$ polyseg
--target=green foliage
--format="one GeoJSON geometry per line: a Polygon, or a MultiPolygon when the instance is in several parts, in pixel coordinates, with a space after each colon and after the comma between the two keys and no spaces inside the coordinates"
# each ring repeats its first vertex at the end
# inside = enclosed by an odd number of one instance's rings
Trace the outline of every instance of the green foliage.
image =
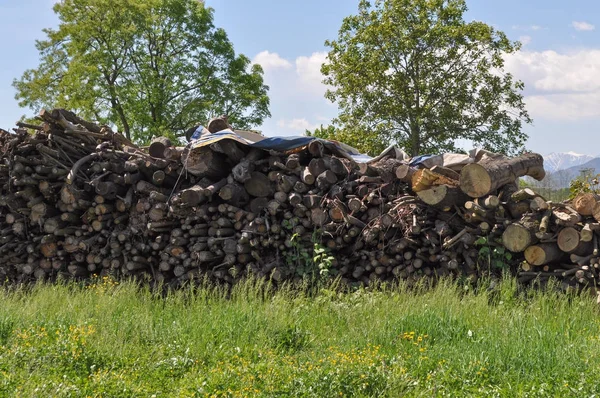
{"type": "Polygon", "coordinates": [[[57,30],[45,29],[46,39],[37,42],[36,46],[40,54],[40,65],[35,69],[27,70],[20,79],[13,82],[20,105],[38,111],[42,108],[65,107],[75,111],[85,118],[115,125],[128,137],[143,142],[156,135],[182,136],[186,129],[212,116],[227,114],[230,122],[241,128],[247,128],[261,123],[264,118],[270,116],[267,88],[263,81],[263,69],[258,65],[252,65],[246,56],[236,54],[225,32],[213,26],[213,10],[197,0],[65,0],[54,4],[54,10],[61,21],[57,30]]]}
{"type": "Polygon", "coordinates": [[[318,242],[314,242],[313,247],[313,256],[312,260],[313,264],[317,267],[320,277],[326,279],[334,275],[336,270],[333,267],[335,258],[331,254],[327,248],[318,242]]]}
{"type": "Polygon", "coordinates": [[[337,40],[325,42],[330,48],[327,63],[322,66],[326,84],[332,86],[325,96],[338,105],[341,113],[335,122],[358,142],[364,138],[376,137],[382,146],[396,142],[412,155],[450,151],[457,151],[456,139],[470,140],[474,145],[500,153],[511,154],[521,151],[527,137],[521,130],[523,122],[531,123],[521,93],[524,84],[503,71],[505,55],[513,53],[520,48],[520,43],[510,41],[504,33],[480,21],[467,22],[462,18],[467,8],[464,0],[377,0],[373,2],[360,0],[358,14],[344,19],[337,40]]]}
{"type": "MultiPolygon", "coordinates": [[[[290,239],[290,248],[284,254],[286,265],[294,270],[296,275],[305,278],[325,281],[336,275],[337,270],[333,267],[335,259],[331,254],[327,247],[322,245],[320,231],[314,230],[310,244],[307,246],[306,242],[302,242],[301,237],[298,233],[294,233],[290,239]]],[[[299,221],[295,218],[282,221],[282,226],[287,229],[293,229],[299,221]]]]}
{"type": "Polygon", "coordinates": [[[480,247],[478,252],[479,256],[479,264],[490,270],[495,269],[509,269],[513,258],[512,254],[508,251],[499,243],[491,241],[488,237],[483,236],[475,241],[475,245],[480,247]]]}
{"type": "Polygon", "coordinates": [[[349,127],[341,129],[331,125],[324,127],[322,124],[321,127],[314,130],[313,132],[306,130],[306,135],[308,136],[320,138],[342,142],[353,147],[362,153],[374,156],[378,155],[387,148],[388,143],[383,141],[380,135],[372,132],[354,130],[349,127]]]}
{"type": "Polygon", "coordinates": [[[594,396],[600,387],[600,322],[595,298],[588,295],[561,295],[550,292],[517,291],[515,280],[505,280],[494,290],[467,291],[446,280],[432,288],[415,291],[402,286],[386,291],[359,290],[348,294],[333,293],[335,289],[309,295],[283,288],[274,293],[268,286],[252,281],[235,286],[228,294],[211,286],[168,293],[152,293],[131,283],[115,284],[103,279],[84,288],[77,285],[39,285],[31,289],[0,290],[0,320],[6,339],[0,342],[0,397],[202,397],[206,396],[293,397],[430,397],[496,396],[501,397],[549,397],[594,396]]]}
{"type": "Polygon", "coordinates": [[[600,185],[599,181],[600,177],[600,174],[596,174],[594,169],[589,168],[580,170],[580,175],[575,179],[571,181],[569,188],[569,195],[568,199],[572,200],[580,194],[583,193],[600,193],[600,185]]]}

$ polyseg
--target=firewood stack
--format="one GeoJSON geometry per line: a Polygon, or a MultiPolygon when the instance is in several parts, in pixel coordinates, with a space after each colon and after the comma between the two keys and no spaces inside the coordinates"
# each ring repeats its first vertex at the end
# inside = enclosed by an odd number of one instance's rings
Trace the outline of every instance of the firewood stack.
{"type": "Polygon", "coordinates": [[[600,267],[600,248],[596,231],[600,231],[600,204],[595,193],[581,193],[573,201],[565,203],[553,203],[545,200],[529,189],[515,193],[523,207],[529,204],[531,211],[523,215],[520,221],[509,225],[503,237],[503,242],[506,247],[516,252],[523,252],[525,260],[521,265],[518,275],[521,282],[539,281],[546,283],[551,279],[560,279],[563,288],[589,286],[596,288],[598,284],[598,271],[600,267]]]}
{"type": "MultiPolygon", "coordinates": [[[[600,214],[595,195],[582,197],[570,205],[547,202],[530,190],[518,190],[514,181],[523,174],[543,179],[543,159],[534,153],[511,159],[486,154],[464,167],[412,167],[405,161],[387,157],[366,165],[333,155],[319,140],[287,153],[260,150],[225,139],[203,147],[179,147],[163,137],[155,139],[148,148],[141,149],[108,128],[84,121],[65,109],[41,112],[41,126],[20,123],[14,134],[0,130],[0,230],[0,278],[18,282],[65,277],[84,278],[94,274],[138,277],[174,286],[203,277],[231,284],[250,274],[280,283],[318,275],[335,276],[351,286],[403,279],[412,284],[422,278],[451,275],[473,279],[497,270],[480,249],[505,247],[516,255],[504,262],[514,270],[526,258],[519,275],[523,281],[555,276],[570,284],[595,284],[598,248],[595,232],[600,226],[589,218],[600,214]],[[325,252],[330,259],[314,262],[314,256],[325,252]]],[[[210,133],[229,126],[217,120],[208,124],[210,133]]]]}

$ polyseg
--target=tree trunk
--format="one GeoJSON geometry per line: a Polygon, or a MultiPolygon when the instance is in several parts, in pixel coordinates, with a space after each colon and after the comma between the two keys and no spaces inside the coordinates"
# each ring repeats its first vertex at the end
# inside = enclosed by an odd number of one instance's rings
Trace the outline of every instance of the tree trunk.
{"type": "Polygon", "coordinates": [[[417,196],[424,202],[427,204],[447,211],[453,208],[453,206],[457,205],[462,207],[466,199],[466,197],[458,187],[453,187],[445,185],[438,185],[422,191],[417,192],[417,196]]]}
{"type": "Polygon", "coordinates": [[[237,207],[245,205],[249,200],[248,194],[242,185],[238,183],[226,184],[219,192],[219,195],[224,201],[233,205],[237,207]]]}
{"type": "Polygon", "coordinates": [[[206,177],[214,179],[222,178],[229,174],[229,169],[226,164],[225,157],[221,154],[215,152],[209,148],[205,147],[200,147],[189,151],[183,162],[185,169],[191,174],[198,177],[206,177]]]}
{"type": "Polygon", "coordinates": [[[200,185],[195,185],[187,189],[183,190],[179,193],[180,200],[186,205],[189,206],[195,206],[201,203],[205,199],[204,192],[205,188],[200,185]]]}
{"type": "Polygon", "coordinates": [[[593,213],[594,207],[598,201],[599,197],[593,193],[581,193],[573,200],[572,205],[575,210],[580,214],[584,216],[591,216],[593,213]]]}
{"type": "Polygon", "coordinates": [[[568,227],[562,229],[559,233],[557,242],[559,247],[563,252],[571,254],[583,255],[587,253],[591,252],[591,246],[592,242],[585,242],[581,240],[580,234],[578,230],[572,227],[568,227]]]}
{"type": "Polygon", "coordinates": [[[368,166],[378,174],[384,182],[389,183],[393,182],[397,177],[396,172],[399,167],[405,165],[405,162],[399,160],[394,158],[385,158],[373,163],[368,166]]]}
{"type": "Polygon", "coordinates": [[[418,170],[406,164],[402,165],[399,165],[395,172],[396,176],[397,179],[401,181],[406,183],[410,183],[412,182],[412,178],[415,173],[418,170]]]}
{"type": "Polygon", "coordinates": [[[466,194],[474,198],[478,198],[492,193],[502,186],[513,182],[519,177],[527,175],[541,181],[545,176],[542,156],[538,154],[531,153],[513,158],[493,158],[485,159],[480,162],[467,165],[462,169],[460,176],[460,187],[466,194]]]}
{"type": "Polygon", "coordinates": [[[506,249],[516,253],[525,251],[530,246],[538,242],[538,238],[535,236],[539,229],[539,220],[534,217],[527,217],[518,223],[514,223],[508,226],[502,235],[502,242],[506,249]]]}
{"type": "Polygon", "coordinates": [[[534,245],[527,248],[524,253],[526,261],[530,264],[535,266],[539,266],[557,262],[566,255],[555,243],[539,243],[541,244],[534,245]]]}
{"type": "Polygon", "coordinates": [[[244,187],[249,194],[255,197],[265,197],[269,196],[272,192],[270,181],[268,177],[262,173],[258,172],[251,172],[251,178],[244,183],[244,187]]]}
{"type": "Polygon", "coordinates": [[[161,136],[153,139],[148,149],[148,153],[153,157],[158,158],[164,158],[165,150],[172,146],[170,139],[166,137],[161,136]]]}

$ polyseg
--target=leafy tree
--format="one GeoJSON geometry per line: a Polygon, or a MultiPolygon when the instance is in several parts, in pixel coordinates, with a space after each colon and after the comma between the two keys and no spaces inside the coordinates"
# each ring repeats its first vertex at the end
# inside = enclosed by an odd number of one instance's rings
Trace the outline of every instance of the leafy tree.
{"type": "Polygon", "coordinates": [[[64,107],[74,110],[84,117],[106,123],[113,123],[130,138],[145,142],[154,135],[180,136],[198,121],[205,121],[212,116],[227,114],[230,122],[244,129],[259,124],[269,113],[268,87],[263,83],[263,69],[258,65],[252,65],[246,56],[236,54],[225,32],[213,26],[213,11],[198,0],[63,0],[53,7],[60,20],[57,30],[45,29],[47,38],[36,43],[41,59],[40,65],[35,69],[27,70],[20,79],[13,82],[21,106],[27,106],[36,111],[44,107],[64,107]]]}
{"type": "Polygon", "coordinates": [[[593,193],[597,194],[600,193],[600,174],[595,174],[595,168],[581,168],[579,176],[571,181],[569,187],[569,195],[568,199],[571,200],[575,199],[579,194],[586,193],[593,193]]]}
{"type": "Polygon", "coordinates": [[[383,145],[394,142],[402,146],[412,155],[457,150],[456,139],[471,140],[474,145],[493,151],[509,154],[520,151],[527,137],[521,130],[523,122],[531,123],[520,92],[525,85],[503,71],[504,61],[503,56],[517,51],[521,43],[509,41],[505,34],[481,22],[467,22],[462,18],[467,9],[464,0],[377,0],[373,3],[360,0],[358,14],[344,19],[337,40],[325,42],[330,48],[327,63],[322,66],[326,84],[331,86],[325,96],[340,106],[340,114],[336,121],[345,131],[348,125],[360,141],[362,132],[378,134],[383,145]]]}

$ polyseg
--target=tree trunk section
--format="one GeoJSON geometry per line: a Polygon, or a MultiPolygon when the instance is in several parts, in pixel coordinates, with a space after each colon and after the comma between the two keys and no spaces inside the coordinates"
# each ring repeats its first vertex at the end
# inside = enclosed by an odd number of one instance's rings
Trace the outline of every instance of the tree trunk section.
{"type": "Polygon", "coordinates": [[[164,158],[165,150],[173,145],[172,144],[169,138],[160,136],[162,137],[157,137],[153,139],[148,149],[148,153],[153,157],[158,158],[164,158]]]}
{"type": "Polygon", "coordinates": [[[402,164],[404,165],[399,165],[395,172],[396,176],[397,179],[401,181],[406,183],[410,183],[412,182],[412,178],[417,169],[410,166],[406,164],[402,164]]]}
{"type": "Polygon", "coordinates": [[[198,177],[206,177],[214,179],[219,179],[225,177],[229,172],[229,167],[227,167],[224,156],[215,152],[209,148],[205,147],[201,147],[190,150],[183,163],[186,170],[191,174],[198,177]]]}
{"type": "Polygon", "coordinates": [[[271,185],[270,181],[268,177],[262,173],[258,172],[251,172],[251,178],[244,183],[244,187],[249,194],[255,197],[265,197],[269,196],[272,192],[271,185]]]}
{"type": "Polygon", "coordinates": [[[545,171],[543,165],[543,157],[538,154],[530,153],[514,158],[495,158],[485,159],[480,162],[467,165],[462,169],[460,176],[460,188],[468,195],[475,198],[483,197],[495,191],[502,186],[513,182],[519,177],[527,175],[533,177],[540,182],[545,176],[545,171]]]}
{"type": "Polygon", "coordinates": [[[572,201],[572,206],[577,212],[583,216],[589,216],[593,215],[594,211],[594,207],[598,201],[599,197],[593,193],[581,193],[572,201]]]}
{"type": "Polygon", "coordinates": [[[462,206],[467,198],[458,187],[453,187],[445,185],[438,185],[422,191],[417,192],[417,196],[426,204],[448,211],[455,205],[462,206]]]}
{"type": "Polygon", "coordinates": [[[538,238],[535,236],[539,229],[539,220],[533,217],[527,217],[518,223],[514,223],[508,226],[502,235],[502,242],[506,249],[512,252],[517,253],[525,251],[530,246],[538,242],[538,238]]]}
{"type": "Polygon", "coordinates": [[[563,258],[565,254],[555,243],[541,243],[539,244],[531,246],[526,249],[524,254],[527,262],[532,265],[537,266],[545,265],[550,263],[557,262],[563,258]]]}
{"type": "Polygon", "coordinates": [[[592,242],[585,242],[581,240],[580,234],[578,230],[572,227],[566,227],[559,232],[557,242],[559,247],[563,252],[571,254],[583,255],[591,252],[592,242]]]}

